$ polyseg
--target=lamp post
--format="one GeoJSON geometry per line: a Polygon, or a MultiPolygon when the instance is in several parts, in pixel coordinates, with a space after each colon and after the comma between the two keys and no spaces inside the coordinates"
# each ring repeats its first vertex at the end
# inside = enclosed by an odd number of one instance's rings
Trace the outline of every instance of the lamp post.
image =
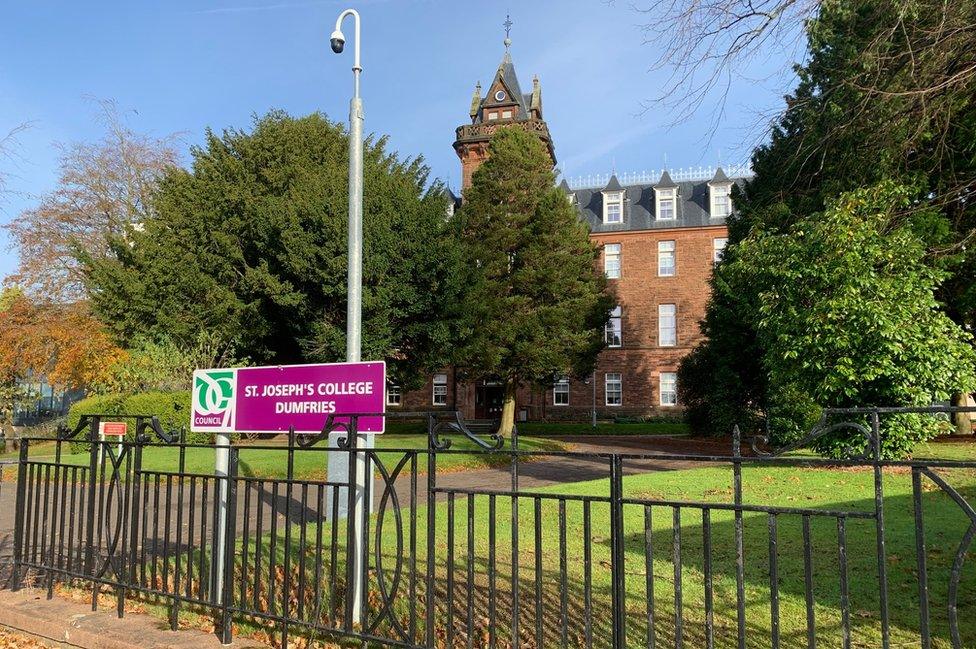
{"type": "MultiPolygon", "coordinates": [[[[362,217],[363,193],[363,107],[360,95],[360,77],[362,70],[360,59],[360,15],[356,10],[347,9],[340,14],[330,38],[331,49],[337,54],[342,53],[346,40],[340,26],[347,16],[354,18],[354,61],[353,65],[354,91],[350,101],[349,124],[348,225],[347,317],[346,346],[346,362],[357,362],[361,361],[362,293],[362,242],[363,238],[362,217]]],[[[367,486],[372,477],[372,467],[363,451],[355,454],[355,484],[349,487],[355,489],[354,510],[346,513],[352,527],[351,544],[348,548],[351,580],[350,587],[352,624],[361,624],[365,596],[363,578],[366,560],[365,541],[362,533],[367,506],[366,499],[367,486]]],[[[334,480],[344,474],[348,483],[348,454],[338,454],[342,457],[329,458],[329,479],[334,480]]],[[[357,434],[350,442],[354,449],[372,445],[370,436],[357,434]]],[[[338,516],[339,512],[333,511],[332,516],[338,516]]]]}
{"type": "Polygon", "coordinates": [[[362,70],[360,62],[360,17],[357,11],[348,8],[340,14],[330,40],[332,50],[338,54],[344,50],[345,38],[341,30],[341,24],[348,15],[354,17],[354,62],[353,66],[354,92],[350,102],[349,125],[348,239],[348,264],[346,362],[357,362],[361,360],[362,255],[362,211],[363,191],[362,144],[363,110],[360,94],[360,77],[362,70]]]}

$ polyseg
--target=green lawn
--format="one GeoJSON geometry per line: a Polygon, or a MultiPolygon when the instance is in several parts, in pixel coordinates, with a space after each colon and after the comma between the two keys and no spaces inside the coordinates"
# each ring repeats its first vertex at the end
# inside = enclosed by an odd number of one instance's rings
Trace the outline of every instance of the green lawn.
{"type": "MultiPolygon", "coordinates": [[[[286,473],[288,457],[287,448],[250,448],[247,443],[240,446],[240,475],[267,478],[283,478],[286,473]]],[[[438,457],[438,472],[445,472],[505,465],[508,459],[503,455],[446,453],[438,457]]],[[[387,465],[402,457],[403,453],[383,452],[382,449],[423,450],[427,449],[427,437],[420,435],[386,434],[375,437],[380,459],[387,465]]],[[[294,474],[297,479],[325,479],[327,458],[324,445],[320,444],[313,450],[296,451],[294,455],[294,474]]],[[[143,451],[143,468],[148,471],[176,471],[179,463],[179,448],[163,446],[146,446],[143,451]]],[[[193,447],[186,450],[185,473],[212,474],[214,467],[214,449],[193,447]]],[[[525,451],[557,451],[566,449],[564,445],[551,439],[527,439],[519,444],[525,451]]],[[[474,443],[464,437],[448,436],[454,450],[471,450],[476,448],[474,443]]],[[[86,453],[66,453],[63,458],[64,463],[87,465],[90,455],[86,453]]],[[[39,452],[53,456],[54,444],[46,444],[39,452]]],[[[425,456],[421,456],[420,466],[425,467],[425,456]]],[[[38,457],[32,448],[31,457],[38,457]]]]}
{"type": "MultiPolygon", "coordinates": [[[[521,437],[544,437],[564,435],[685,435],[690,434],[687,424],[679,421],[658,421],[642,423],[623,423],[599,422],[595,428],[589,423],[569,422],[526,422],[517,425],[521,437]]],[[[405,440],[409,448],[423,448],[426,432],[426,423],[420,422],[389,420],[387,424],[387,433],[376,439],[396,440],[398,445],[405,440]]],[[[52,442],[39,442],[35,441],[32,448],[53,454],[54,446],[52,442]]],[[[0,453],[0,460],[16,460],[20,455],[15,451],[8,453],[0,453]]],[[[469,442],[464,441],[464,448],[474,448],[469,442]]],[[[536,450],[536,446],[528,446],[532,450],[536,450]]]]}
{"type": "MultiPolygon", "coordinates": [[[[583,646],[587,621],[596,647],[608,647],[611,603],[609,525],[608,480],[602,479],[545,488],[519,498],[519,647],[560,646],[564,605],[568,646],[583,646]],[[591,596],[588,608],[583,594],[588,580],[591,596]],[[589,512],[588,531],[584,526],[584,506],[589,512]],[[541,627],[541,642],[536,642],[537,619],[541,627]],[[557,494],[576,499],[555,500],[557,494]]],[[[633,504],[624,505],[627,647],[647,646],[647,546],[653,547],[654,631],[658,647],[674,647],[676,582],[681,581],[684,647],[705,647],[705,529],[701,507],[633,504]]],[[[511,497],[459,496],[436,505],[434,531],[437,636],[448,646],[448,584],[453,578],[453,647],[467,644],[468,565],[474,576],[470,589],[475,646],[483,646],[488,629],[489,543],[493,530],[498,646],[511,645],[513,545],[511,497]],[[452,509],[455,524],[447,525],[452,509]]],[[[743,468],[745,503],[854,513],[874,511],[872,470],[771,466],[756,463],[743,468]]],[[[911,472],[893,467],[884,474],[887,558],[892,647],[918,646],[918,594],[911,472]]],[[[303,571],[306,584],[326,582],[314,572],[319,556],[328,575],[330,556],[315,553],[314,510],[307,526],[291,525],[288,544],[283,523],[275,536],[275,566],[270,566],[271,536],[266,525],[259,538],[251,526],[246,557],[253,578],[255,543],[260,537],[263,575],[256,593],[260,608],[280,614],[285,550],[288,546],[293,598],[289,615],[304,601],[304,618],[312,619],[313,590],[294,591],[303,571]],[[267,597],[272,580],[279,598],[267,597]]],[[[926,478],[923,493],[933,648],[951,647],[947,613],[950,567],[970,521],[958,506],[926,478]]],[[[852,647],[878,647],[881,641],[874,520],[845,519],[852,647]]],[[[807,647],[802,518],[792,514],[776,515],[775,554],[781,647],[807,647]]],[[[821,647],[841,646],[841,593],[837,517],[822,514],[810,518],[814,613],[821,647]]],[[[730,503],[733,497],[731,468],[713,465],[692,469],[653,472],[624,477],[624,498],[647,501],[730,503]]],[[[770,516],[749,511],[743,515],[747,647],[770,647],[770,516]]],[[[400,523],[388,512],[381,535],[385,583],[391,585],[398,557],[404,560],[393,611],[401,625],[408,623],[410,602],[419,605],[418,634],[423,627],[428,513],[421,500],[417,509],[417,588],[408,593],[410,519],[405,508],[400,523]]],[[[736,589],[734,519],[730,512],[712,509],[709,514],[715,647],[736,646],[736,589]]],[[[958,603],[963,647],[976,646],[976,569],[971,551],[963,568],[958,603]]],[[[976,442],[939,441],[920,448],[915,455],[967,461],[976,458],[976,442]]],[[[976,502],[976,469],[944,469],[937,472],[971,502],[976,502]]],[[[256,474],[279,467],[280,460],[255,450],[248,466],[256,474]]],[[[379,575],[370,574],[371,610],[379,608],[379,575]]],[[[326,605],[317,621],[330,625],[341,616],[341,604],[330,613],[326,605]]],[[[337,534],[340,582],[343,571],[344,522],[337,534]]],[[[243,531],[238,528],[237,571],[243,571],[243,531]]],[[[378,633],[392,635],[391,621],[380,622],[378,633]]],[[[256,595],[251,581],[245,590],[249,606],[256,595]]],[[[453,466],[463,466],[463,456],[454,456],[453,466]]],[[[387,460],[395,461],[399,454],[387,450],[387,460]]],[[[325,547],[329,546],[329,524],[325,524],[325,547]]],[[[451,457],[449,453],[438,460],[443,467],[451,457]]],[[[504,480],[495,488],[508,489],[504,480]]]]}
{"type": "MultiPolygon", "coordinates": [[[[585,544],[582,502],[565,501],[566,589],[562,587],[559,501],[539,499],[541,552],[534,541],[536,515],[533,498],[522,498],[520,508],[520,591],[523,626],[520,646],[534,646],[536,610],[534,588],[537,556],[541,564],[542,646],[559,646],[562,595],[566,593],[569,638],[582,638],[586,616],[583,597],[585,544]]],[[[652,506],[649,533],[645,528],[645,506],[628,504],[624,509],[626,540],[625,572],[628,646],[647,646],[646,539],[653,547],[654,627],[659,646],[673,647],[675,610],[674,507],[652,506]]],[[[755,467],[744,469],[746,503],[850,511],[873,510],[873,479],[870,471],[755,467]]],[[[892,471],[885,475],[886,538],[892,647],[919,645],[915,530],[910,473],[892,471]]],[[[950,566],[970,519],[932,483],[925,482],[924,503],[933,647],[950,647],[947,609],[950,566]]],[[[874,521],[850,519],[846,521],[851,633],[854,647],[878,647],[881,641],[874,521]]],[[[781,647],[806,647],[806,619],[801,516],[778,515],[776,541],[781,647]]],[[[811,516],[813,591],[819,646],[841,646],[841,616],[837,518],[811,516]]],[[[743,518],[748,647],[770,646],[770,549],[769,515],[749,512],[743,518]]],[[[705,647],[704,529],[701,509],[682,507],[680,511],[680,570],[685,647],[705,647]]],[[[731,502],[731,471],[725,468],[703,468],[626,477],[624,483],[625,497],[651,500],[731,502]]],[[[736,601],[734,522],[731,512],[710,511],[716,647],[735,647],[736,601]]],[[[608,646],[610,612],[609,547],[609,506],[592,502],[589,540],[593,600],[590,617],[596,646],[608,646]]],[[[455,617],[459,638],[465,633],[468,500],[459,496],[454,505],[455,617]]],[[[495,525],[500,610],[511,610],[511,500],[498,498],[495,525]]],[[[487,586],[487,497],[474,500],[474,532],[475,600],[483,603],[487,586]]],[[[970,563],[964,568],[958,602],[963,646],[976,646],[976,568],[970,563]]],[[[442,584],[447,580],[447,504],[437,507],[438,578],[442,584]]],[[[544,489],[540,493],[584,496],[607,495],[608,483],[602,480],[544,489]]],[[[976,501],[976,470],[939,471],[970,502],[976,501]]],[[[483,617],[477,616],[475,633],[485,633],[483,617]]]]}
{"type": "MultiPolygon", "coordinates": [[[[609,506],[600,500],[610,492],[607,479],[545,488],[519,499],[519,549],[520,647],[560,647],[564,605],[568,646],[585,646],[585,625],[590,622],[593,646],[609,647],[611,602],[610,584],[609,506]],[[591,593],[589,608],[583,595],[588,573],[591,593]],[[584,528],[584,506],[589,509],[589,529],[584,528]],[[542,642],[536,642],[537,618],[541,624],[542,642]],[[550,497],[558,494],[577,498],[560,501],[550,497]],[[561,538],[565,539],[565,555],[560,554],[561,538]],[[536,571],[541,586],[536,597],[536,571]]],[[[483,646],[488,629],[489,537],[493,529],[498,645],[509,646],[512,596],[512,513],[510,496],[459,496],[436,505],[434,533],[437,637],[447,646],[465,646],[467,634],[468,565],[473,569],[472,593],[474,646],[483,646]],[[448,582],[453,578],[453,645],[448,642],[448,582]],[[454,529],[446,524],[453,508],[454,529]],[[494,521],[489,518],[494,499],[494,521]]],[[[704,527],[702,509],[682,505],[676,535],[674,506],[650,506],[650,526],[645,528],[647,510],[642,503],[624,506],[627,647],[647,646],[647,543],[653,548],[654,630],[658,647],[674,647],[675,585],[680,578],[685,647],[705,647],[704,527]],[[675,540],[680,538],[680,556],[675,560],[675,540]]],[[[745,503],[831,511],[868,512],[873,510],[873,472],[866,470],[765,466],[756,464],[743,468],[745,503]]],[[[911,473],[893,468],[884,474],[887,557],[892,647],[919,646],[919,611],[911,473]]],[[[970,520],[947,495],[926,479],[923,493],[933,648],[950,648],[947,607],[950,567],[970,520]]],[[[851,635],[853,647],[880,647],[880,622],[874,521],[847,518],[846,530],[851,635]]],[[[807,647],[802,522],[798,515],[780,514],[775,519],[780,646],[807,647]]],[[[810,517],[814,612],[821,647],[841,646],[841,596],[837,517],[823,515],[810,517]]],[[[749,511],[743,516],[747,647],[770,647],[770,516],[749,511]]],[[[313,591],[295,592],[304,561],[305,583],[322,583],[313,572],[319,555],[326,575],[331,558],[315,553],[316,524],[309,524],[302,546],[302,525],[291,525],[289,545],[282,525],[277,530],[274,568],[269,566],[271,540],[267,526],[261,536],[262,578],[258,592],[259,606],[270,612],[282,613],[280,598],[269,602],[267,573],[272,569],[279,595],[283,585],[284,548],[288,546],[293,597],[289,615],[304,601],[304,618],[311,619],[313,591]]],[[[624,497],[629,499],[729,503],[732,499],[732,475],[729,467],[709,466],[693,469],[654,472],[624,477],[624,497]]],[[[715,647],[736,646],[736,587],[733,514],[713,508],[709,514],[714,606],[715,647]]],[[[418,505],[416,524],[418,549],[416,590],[408,593],[410,520],[403,509],[401,546],[397,547],[397,525],[391,513],[383,522],[382,542],[386,584],[394,577],[397,557],[404,559],[394,609],[402,626],[409,620],[408,604],[425,602],[427,510],[418,505]]],[[[964,565],[958,603],[963,647],[976,646],[976,566],[964,565]]],[[[976,501],[976,470],[951,469],[938,472],[970,502],[976,501]]],[[[939,442],[930,449],[953,460],[976,458],[974,442],[939,442]]],[[[376,571],[370,575],[371,605],[378,611],[380,587],[376,571]]],[[[248,536],[247,560],[253,577],[256,535],[253,526],[248,536]]],[[[345,530],[339,523],[339,564],[343,562],[345,530]]],[[[238,571],[243,571],[243,541],[238,546],[238,571]]],[[[418,603],[418,634],[423,630],[423,606],[418,603]]],[[[379,624],[380,633],[392,634],[390,621],[379,624]]],[[[318,622],[330,624],[327,605],[318,622]]],[[[254,591],[250,582],[245,592],[250,606],[254,591]]],[[[341,619],[341,605],[332,612],[341,619]]]]}

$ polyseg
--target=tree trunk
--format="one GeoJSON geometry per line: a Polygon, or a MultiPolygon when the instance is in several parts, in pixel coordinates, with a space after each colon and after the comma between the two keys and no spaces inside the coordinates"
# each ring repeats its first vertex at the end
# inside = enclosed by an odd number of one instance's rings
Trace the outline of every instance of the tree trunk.
{"type": "Polygon", "coordinates": [[[510,377],[505,384],[505,393],[501,416],[498,433],[504,437],[511,438],[515,423],[515,411],[516,381],[510,377]]]}
{"type": "MultiPolygon", "coordinates": [[[[968,412],[958,412],[954,414],[955,429],[954,434],[959,435],[973,435],[972,424],[972,413],[968,412]]],[[[955,407],[964,407],[968,406],[968,393],[957,393],[953,395],[952,404],[955,407]]]]}

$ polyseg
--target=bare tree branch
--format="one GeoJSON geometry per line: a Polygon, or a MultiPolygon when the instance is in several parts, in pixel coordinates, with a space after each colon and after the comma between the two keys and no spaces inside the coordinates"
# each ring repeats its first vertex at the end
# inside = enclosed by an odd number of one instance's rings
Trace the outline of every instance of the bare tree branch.
{"type": "Polygon", "coordinates": [[[176,136],[155,137],[135,132],[127,124],[114,101],[98,101],[99,121],[106,131],[100,141],[60,144],[60,175],[56,189],[40,198],[38,206],[26,210],[5,226],[20,255],[19,269],[7,281],[48,300],[71,302],[83,297],[84,292],[76,258],[79,250],[97,258],[110,254],[109,242],[114,237],[124,236],[133,224],[141,223],[152,216],[151,193],[160,176],[179,161],[176,146],[176,136]]]}
{"type": "MultiPolygon", "coordinates": [[[[933,164],[943,185],[934,189],[932,204],[950,208],[971,200],[976,184],[970,169],[951,166],[963,153],[949,135],[957,132],[964,114],[959,101],[976,95],[976,10],[971,2],[956,0],[864,0],[833,2],[818,0],[651,0],[649,6],[635,9],[648,19],[644,26],[645,42],[663,47],[652,69],[670,70],[670,79],[655,97],[647,101],[643,108],[664,107],[671,113],[673,123],[685,121],[710,106],[711,134],[719,127],[733,83],[742,83],[753,63],[805,41],[804,34],[821,19],[821,11],[861,13],[871,36],[859,42],[859,50],[842,56],[839,69],[819,68],[819,81],[805,93],[790,95],[782,112],[764,124],[775,127],[786,113],[823,110],[836,96],[845,113],[826,122],[829,129],[811,141],[802,134],[793,165],[797,188],[814,182],[822,164],[812,164],[851,146],[850,133],[860,133],[858,146],[877,151],[898,151],[906,172],[922,152],[933,164]]],[[[791,58],[784,56],[778,69],[786,74],[791,58]]]]}
{"type": "MultiPolygon", "coordinates": [[[[0,163],[15,163],[23,159],[18,150],[19,135],[31,127],[31,122],[24,122],[10,129],[4,136],[0,137],[0,163]]],[[[9,191],[8,186],[10,172],[0,168],[0,199],[9,191]]]]}
{"type": "Polygon", "coordinates": [[[790,75],[790,57],[802,41],[804,22],[818,12],[821,0],[652,0],[648,6],[633,6],[647,21],[642,25],[644,43],[661,47],[660,56],[652,63],[651,70],[669,70],[670,77],[657,94],[643,103],[644,112],[660,106],[670,112],[672,125],[692,119],[706,105],[712,105],[710,117],[711,131],[716,129],[724,116],[730,88],[738,81],[756,83],[745,77],[755,61],[777,54],[782,57],[782,63],[774,74],[790,75]]]}

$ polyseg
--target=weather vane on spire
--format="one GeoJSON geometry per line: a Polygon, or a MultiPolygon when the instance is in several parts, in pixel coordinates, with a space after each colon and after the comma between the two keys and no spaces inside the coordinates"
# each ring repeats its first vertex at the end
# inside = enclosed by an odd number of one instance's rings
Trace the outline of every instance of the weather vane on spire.
{"type": "Polygon", "coordinates": [[[507,51],[512,42],[510,36],[510,31],[513,23],[510,19],[510,17],[507,13],[506,17],[506,21],[502,24],[505,28],[506,37],[504,43],[506,49],[507,51]]]}

